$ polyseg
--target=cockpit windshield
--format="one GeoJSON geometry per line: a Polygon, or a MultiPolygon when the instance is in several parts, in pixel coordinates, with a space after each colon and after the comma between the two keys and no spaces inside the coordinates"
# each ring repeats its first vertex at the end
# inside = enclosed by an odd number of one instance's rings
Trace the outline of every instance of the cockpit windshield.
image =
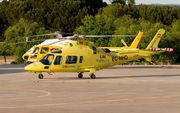
{"type": "Polygon", "coordinates": [[[37,54],[39,51],[39,47],[36,47],[33,52],[33,54],[37,54]]]}
{"type": "Polygon", "coordinates": [[[43,57],[40,61],[42,64],[47,65],[51,65],[52,62],[54,58],[54,55],[52,54],[47,54],[47,55],[43,57]]]}

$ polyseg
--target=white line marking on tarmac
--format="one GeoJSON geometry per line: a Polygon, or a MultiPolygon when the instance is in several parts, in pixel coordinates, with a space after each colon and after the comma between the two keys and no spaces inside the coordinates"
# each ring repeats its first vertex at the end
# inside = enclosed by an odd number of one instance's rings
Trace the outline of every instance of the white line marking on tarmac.
{"type": "Polygon", "coordinates": [[[39,92],[46,93],[46,95],[38,96],[28,97],[14,98],[10,98],[11,100],[18,99],[24,99],[35,98],[39,98],[46,97],[51,95],[51,93],[46,91],[40,90],[24,89],[20,89],[12,88],[0,88],[0,89],[4,89],[8,90],[6,89],[11,90],[21,90],[25,91],[23,90],[30,91],[39,92]]]}
{"type": "Polygon", "coordinates": [[[65,105],[80,104],[86,104],[95,103],[110,102],[126,101],[133,100],[146,100],[151,99],[166,98],[171,98],[169,97],[173,98],[176,97],[180,97],[180,95],[168,95],[166,96],[149,97],[137,98],[128,98],[120,99],[106,100],[92,101],[84,101],[76,102],[62,103],[48,104],[34,105],[27,106],[23,106],[9,107],[0,107],[1,108],[7,108],[11,109],[16,108],[23,108],[38,107],[52,106],[65,105]]]}

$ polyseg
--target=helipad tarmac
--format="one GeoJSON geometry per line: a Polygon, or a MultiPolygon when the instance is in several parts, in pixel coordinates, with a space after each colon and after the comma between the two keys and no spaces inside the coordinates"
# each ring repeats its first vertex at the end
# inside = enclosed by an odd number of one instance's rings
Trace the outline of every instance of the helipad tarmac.
{"type": "Polygon", "coordinates": [[[101,70],[96,73],[97,79],[89,79],[89,73],[84,73],[84,77],[80,80],[77,76],[77,73],[55,73],[51,75],[44,73],[44,79],[39,80],[36,74],[32,73],[26,75],[27,71],[22,70],[25,65],[0,65],[0,113],[68,113],[180,113],[180,65],[168,65],[160,68],[152,65],[148,66],[140,65],[119,65],[105,69],[101,70]]]}

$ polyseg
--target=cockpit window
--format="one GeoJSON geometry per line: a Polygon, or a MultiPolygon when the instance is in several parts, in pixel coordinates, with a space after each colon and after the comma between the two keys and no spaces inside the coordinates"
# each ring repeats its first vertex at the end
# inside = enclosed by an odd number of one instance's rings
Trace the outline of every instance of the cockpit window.
{"type": "Polygon", "coordinates": [[[66,59],[66,64],[72,64],[77,63],[77,56],[67,56],[66,59]]]}
{"type": "Polygon", "coordinates": [[[93,52],[93,54],[96,54],[97,52],[96,47],[92,46],[93,52]]]}
{"type": "Polygon", "coordinates": [[[39,47],[36,47],[33,52],[33,54],[38,54],[39,50],[39,47]]]}
{"type": "Polygon", "coordinates": [[[49,52],[49,48],[47,47],[42,47],[41,50],[41,52],[39,53],[44,54],[49,52]]]}
{"type": "Polygon", "coordinates": [[[51,65],[52,62],[54,58],[54,55],[52,54],[47,54],[47,55],[43,57],[40,61],[42,64],[47,65],[51,65]]]}
{"type": "Polygon", "coordinates": [[[56,58],[54,62],[54,65],[60,65],[61,63],[62,56],[56,56],[56,58]]]}

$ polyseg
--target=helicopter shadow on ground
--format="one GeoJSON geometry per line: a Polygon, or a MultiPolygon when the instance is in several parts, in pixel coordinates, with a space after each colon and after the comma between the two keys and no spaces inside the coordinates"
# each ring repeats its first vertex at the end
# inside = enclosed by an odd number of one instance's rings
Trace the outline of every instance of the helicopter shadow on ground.
{"type": "Polygon", "coordinates": [[[155,68],[160,69],[160,68],[165,69],[163,68],[170,69],[180,69],[179,67],[169,66],[161,66],[159,67],[151,65],[153,66],[145,66],[141,65],[143,66],[129,66],[115,67],[109,67],[105,69],[127,69],[125,68],[132,69],[137,69],[135,68],[142,69],[140,68],[144,69],[143,68],[149,69],[147,68],[151,69],[155,68]]]}
{"type": "MultiPolygon", "coordinates": [[[[137,75],[131,76],[133,75],[129,76],[123,76],[119,75],[121,76],[116,76],[102,77],[98,77],[95,79],[116,79],[131,78],[149,78],[149,77],[153,78],[154,76],[154,78],[159,77],[180,77],[180,74],[176,75],[137,75]]],[[[79,80],[90,79],[90,77],[85,77],[81,78],[75,77],[65,77],[51,78],[47,78],[49,77],[43,79],[52,79],[67,80],[77,80],[78,79],[79,80]]]]}
{"type": "Polygon", "coordinates": [[[144,78],[153,77],[151,78],[156,77],[180,77],[180,74],[176,75],[144,75],[136,76],[138,75],[130,76],[116,76],[102,77],[97,77],[97,79],[114,79],[127,78],[144,78]]]}

